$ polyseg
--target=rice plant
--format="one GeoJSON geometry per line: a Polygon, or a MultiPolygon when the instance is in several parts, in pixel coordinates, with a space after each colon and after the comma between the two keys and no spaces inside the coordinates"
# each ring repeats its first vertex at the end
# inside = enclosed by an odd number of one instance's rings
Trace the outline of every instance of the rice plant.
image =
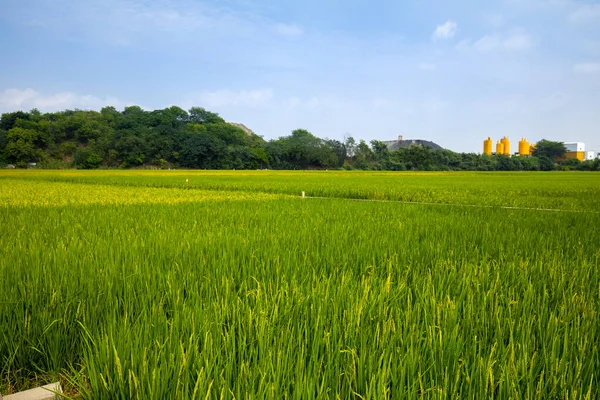
{"type": "Polygon", "coordinates": [[[544,174],[528,174],[525,181],[507,173],[489,177],[505,183],[485,186],[479,174],[422,175],[404,174],[341,174],[224,173],[72,172],[2,172],[0,191],[0,392],[5,394],[59,379],[71,397],[95,399],[204,398],[270,399],[539,398],[598,399],[600,324],[600,216],[596,204],[600,188],[597,174],[556,175],[558,183],[544,191],[539,183],[524,183],[544,174]],[[348,201],[359,192],[367,198],[427,195],[448,205],[348,201]],[[463,206],[475,198],[478,205],[520,204],[552,208],[558,206],[577,212],[555,212],[463,206]],[[502,187],[512,185],[513,189],[535,194],[534,199],[506,200],[502,187]],[[327,199],[301,199],[299,189],[312,187],[327,199]],[[466,187],[465,200],[451,196],[466,187]]]}

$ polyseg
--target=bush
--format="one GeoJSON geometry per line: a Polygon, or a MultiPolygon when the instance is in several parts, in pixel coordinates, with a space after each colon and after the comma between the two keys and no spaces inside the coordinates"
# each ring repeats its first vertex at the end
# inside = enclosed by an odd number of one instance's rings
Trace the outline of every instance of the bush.
{"type": "Polygon", "coordinates": [[[571,158],[573,159],[566,159],[560,162],[560,166],[562,170],[567,171],[573,170],[578,168],[581,164],[581,163],[582,162],[575,158],[571,158]]]}
{"type": "Polygon", "coordinates": [[[76,168],[81,169],[95,169],[99,167],[102,162],[102,158],[96,153],[90,150],[86,149],[79,149],[75,154],[73,164],[76,168]]]}
{"type": "Polygon", "coordinates": [[[38,163],[38,167],[41,169],[68,169],[72,167],[71,163],[59,160],[49,160],[38,163]]]}
{"type": "Polygon", "coordinates": [[[549,158],[547,157],[539,157],[539,166],[540,170],[545,171],[551,171],[555,169],[556,167],[555,163],[549,158]]]}

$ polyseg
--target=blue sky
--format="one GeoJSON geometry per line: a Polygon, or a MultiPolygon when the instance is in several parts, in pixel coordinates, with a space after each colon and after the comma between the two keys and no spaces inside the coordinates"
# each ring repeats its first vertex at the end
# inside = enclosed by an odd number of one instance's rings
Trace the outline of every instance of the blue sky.
{"type": "Polygon", "coordinates": [[[185,108],[199,106],[218,113],[229,121],[243,123],[267,139],[287,135],[295,128],[305,128],[320,137],[341,139],[347,134],[366,140],[389,140],[399,136],[432,140],[454,151],[481,152],[483,138],[490,136],[496,140],[507,134],[514,143],[524,136],[531,141],[542,139],[585,142],[588,150],[600,150],[600,2],[587,0],[497,0],[475,1],[409,0],[405,1],[327,0],[282,1],[268,0],[52,0],[4,0],[0,20],[0,112],[37,108],[44,112],[69,108],[97,109],[110,104],[120,109],[133,103],[149,109],[178,105],[185,108]]]}

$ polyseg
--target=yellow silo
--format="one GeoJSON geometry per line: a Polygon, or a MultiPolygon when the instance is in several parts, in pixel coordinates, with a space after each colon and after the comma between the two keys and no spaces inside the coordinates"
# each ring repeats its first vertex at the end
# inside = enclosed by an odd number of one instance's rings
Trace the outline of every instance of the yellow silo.
{"type": "Polygon", "coordinates": [[[504,144],[500,141],[498,141],[496,145],[496,155],[500,155],[504,154],[504,144]]]}
{"type": "Polygon", "coordinates": [[[531,147],[529,142],[524,138],[523,137],[521,141],[519,141],[519,155],[522,156],[529,156],[531,153],[531,147]]]}
{"type": "Polygon", "coordinates": [[[493,142],[491,138],[489,137],[485,140],[484,141],[484,151],[483,149],[484,154],[491,155],[493,151],[493,142]]]}
{"type": "Polygon", "coordinates": [[[510,156],[511,155],[510,150],[510,143],[509,139],[505,136],[506,137],[503,137],[501,141],[503,145],[503,150],[504,150],[503,154],[510,156]]]}

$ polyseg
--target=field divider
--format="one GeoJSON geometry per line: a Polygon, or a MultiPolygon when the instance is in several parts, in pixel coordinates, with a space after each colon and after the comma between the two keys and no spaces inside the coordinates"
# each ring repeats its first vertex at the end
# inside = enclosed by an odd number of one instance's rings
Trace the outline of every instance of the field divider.
{"type": "Polygon", "coordinates": [[[558,212],[592,214],[600,214],[600,211],[580,210],[566,210],[562,209],[540,208],[530,207],[508,206],[483,205],[471,204],[449,203],[423,202],[413,201],[391,200],[365,199],[340,197],[307,196],[303,193],[302,198],[311,199],[320,199],[343,200],[362,202],[396,203],[397,204],[427,205],[444,206],[468,207],[477,208],[502,209],[510,210],[531,211],[558,212]]]}

